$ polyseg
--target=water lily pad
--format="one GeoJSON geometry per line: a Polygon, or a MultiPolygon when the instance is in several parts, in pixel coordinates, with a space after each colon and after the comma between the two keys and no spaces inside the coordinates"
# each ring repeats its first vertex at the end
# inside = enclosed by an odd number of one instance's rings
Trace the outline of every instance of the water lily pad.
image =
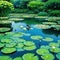
{"type": "Polygon", "coordinates": [[[24,59],[22,60],[39,60],[38,56],[32,53],[26,53],[28,54],[24,54],[22,58],[24,59]]]}
{"type": "Polygon", "coordinates": [[[31,39],[35,40],[39,40],[43,38],[43,37],[38,35],[36,36],[31,36],[31,39]]]}
{"type": "Polygon", "coordinates": [[[36,24],[38,25],[35,25],[36,28],[41,29],[45,29],[52,28],[48,25],[36,24]]]}
{"type": "Polygon", "coordinates": [[[17,57],[12,60],[22,60],[22,58],[21,57],[17,57]]]}
{"type": "Polygon", "coordinates": [[[55,55],[57,56],[56,57],[60,60],[60,53],[59,53],[55,55]]]}
{"type": "Polygon", "coordinates": [[[24,46],[24,44],[22,43],[18,43],[16,47],[17,48],[23,48],[24,46]]]}
{"type": "Polygon", "coordinates": [[[60,48],[56,47],[54,48],[50,48],[50,51],[55,53],[59,53],[60,52],[60,48]]]}
{"type": "Polygon", "coordinates": [[[16,50],[16,48],[6,48],[6,47],[2,49],[1,52],[5,54],[9,54],[15,52],[16,50]]]}
{"type": "Polygon", "coordinates": [[[7,32],[4,34],[9,35],[14,35],[16,33],[14,32],[7,32]]]}
{"type": "Polygon", "coordinates": [[[1,29],[0,27],[0,32],[5,32],[10,31],[10,28],[6,27],[2,27],[1,29]]]}
{"type": "Polygon", "coordinates": [[[0,34],[0,41],[4,36],[4,34],[0,34]]]}
{"type": "Polygon", "coordinates": [[[37,52],[36,50],[37,54],[42,55],[49,53],[49,50],[41,48],[37,50],[37,52]]]}
{"type": "Polygon", "coordinates": [[[0,44],[0,48],[4,47],[5,44],[1,43],[0,44]]]}
{"type": "Polygon", "coordinates": [[[16,46],[16,43],[12,42],[13,43],[7,43],[5,47],[12,47],[16,46]]]}
{"type": "Polygon", "coordinates": [[[46,60],[54,60],[54,55],[50,53],[48,54],[46,54],[40,57],[43,59],[46,60]]]}
{"type": "Polygon", "coordinates": [[[0,60],[11,60],[13,59],[8,56],[0,56],[0,60]]]}
{"type": "Polygon", "coordinates": [[[36,46],[26,46],[25,45],[24,50],[32,50],[36,49],[36,46]]]}
{"type": "Polygon", "coordinates": [[[35,43],[31,41],[28,41],[24,42],[25,47],[26,46],[30,46],[35,45],[35,43]]]}
{"type": "Polygon", "coordinates": [[[12,36],[14,37],[22,37],[24,35],[22,34],[17,33],[12,36]]]}
{"type": "Polygon", "coordinates": [[[42,40],[47,41],[49,41],[47,42],[53,41],[53,38],[48,37],[44,37],[46,38],[42,40]]]}
{"type": "Polygon", "coordinates": [[[7,38],[6,39],[2,38],[4,39],[1,39],[1,42],[5,43],[9,43],[14,42],[12,40],[7,38]]]}
{"type": "Polygon", "coordinates": [[[39,48],[44,49],[48,49],[51,48],[47,45],[43,45],[39,48]]]}
{"type": "Polygon", "coordinates": [[[59,44],[57,43],[53,42],[48,45],[51,47],[59,47],[59,44]]]}

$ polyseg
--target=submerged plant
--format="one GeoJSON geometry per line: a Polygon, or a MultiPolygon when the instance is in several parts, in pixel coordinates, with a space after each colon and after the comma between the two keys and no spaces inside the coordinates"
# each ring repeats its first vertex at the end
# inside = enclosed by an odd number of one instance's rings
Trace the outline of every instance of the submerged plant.
{"type": "Polygon", "coordinates": [[[38,56],[32,53],[26,53],[28,54],[24,54],[22,58],[24,59],[22,60],[39,60],[38,56]]]}
{"type": "Polygon", "coordinates": [[[5,44],[1,43],[0,44],[0,48],[4,47],[5,44]]]}

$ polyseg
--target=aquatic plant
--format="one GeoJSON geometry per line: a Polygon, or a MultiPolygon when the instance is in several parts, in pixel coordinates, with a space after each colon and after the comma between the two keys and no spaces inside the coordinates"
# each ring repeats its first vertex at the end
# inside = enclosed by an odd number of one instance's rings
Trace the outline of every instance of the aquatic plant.
{"type": "Polygon", "coordinates": [[[43,38],[42,36],[38,35],[34,36],[31,36],[31,39],[35,40],[39,40],[43,38]]]}
{"type": "Polygon", "coordinates": [[[28,41],[24,42],[25,47],[26,46],[30,46],[35,45],[35,43],[31,41],[28,41]]]}
{"type": "Polygon", "coordinates": [[[39,60],[38,56],[32,53],[28,53],[24,54],[22,58],[24,59],[22,60],[39,60]]]}
{"type": "Polygon", "coordinates": [[[0,56],[0,60],[12,60],[12,58],[8,56],[0,56]]]}
{"type": "Polygon", "coordinates": [[[49,41],[47,42],[53,41],[53,38],[48,37],[44,37],[46,38],[42,40],[47,41],[49,41]]]}
{"type": "Polygon", "coordinates": [[[44,55],[50,52],[49,51],[49,50],[42,48],[38,49],[37,49],[36,53],[40,55],[44,55]]]}
{"type": "Polygon", "coordinates": [[[59,44],[57,43],[53,42],[48,45],[51,47],[59,47],[59,44]]]}
{"type": "Polygon", "coordinates": [[[12,47],[16,46],[16,43],[14,42],[10,42],[12,43],[8,43],[4,46],[7,47],[12,47]]]}
{"type": "Polygon", "coordinates": [[[50,51],[55,53],[59,53],[60,52],[60,48],[56,47],[52,48],[50,48],[50,51]]]}
{"type": "Polygon", "coordinates": [[[36,28],[41,29],[47,29],[52,28],[48,25],[36,24],[38,25],[35,25],[36,28]]]}
{"type": "Polygon", "coordinates": [[[24,50],[29,50],[27,51],[32,50],[36,49],[36,46],[35,45],[31,46],[26,46],[25,45],[24,50]]]}
{"type": "Polygon", "coordinates": [[[57,56],[56,57],[60,60],[60,53],[59,53],[55,55],[57,56]]]}
{"type": "Polygon", "coordinates": [[[17,57],[12,60],[22,60],[22,57],[17,57]]]}
{"type": "Polygon", "coordinates": [[[7,48],[5,47],[0,51],[5,54],[9,54],[15,52],[16,50],[16,48],[7,48]]]}
{"type": "Polygon", "coordinates": [[[42,55],[41,58],[45,60],[54,60],[54,55],[50,53],[48,54],[42,55]]]}
{"type": "Polygon", "coordinates": [[[10,39],[6,38],[2,38],[1,41],[3,43],[9,43],[14,42],[10,39]]]}
{"type": "Polygon", "coordinates": [[[47,45],[43,45],[39,47],[42,49],[49,49],[51,48],[47,45]]]}
{"type": "Polygon", "coordinates": [[[58,40],[58,44],[60,45],[60,40],[58,40]]]}
{"type": "Polygon", "coordinates": [[[4,34],[0,34],[0,41],[4,36],[4,34]]]}
{"type": "Polygon", "coordinates": [[[11,30],[11,29],[6,27],[2,27],[1,29],[0,27],[0,32],[6,32],[11,30]]]}
{"type": "Polygon", "coordinates": [[[4,44],[0,42],[0,48],[4,47],[5,44],[4,44]]]}

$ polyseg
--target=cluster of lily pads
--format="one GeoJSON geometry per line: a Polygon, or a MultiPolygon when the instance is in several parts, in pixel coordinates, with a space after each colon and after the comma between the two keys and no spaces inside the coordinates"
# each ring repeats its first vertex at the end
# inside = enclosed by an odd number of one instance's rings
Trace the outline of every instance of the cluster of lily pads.
{"type": "Polygon", "coordinates": [[[32,50],[35,50],[35,53],[32,53],[33,52],[25,53],[22,57],[20,56],[20,57],[17,57],[13,59],[8,56],[0,56],[0,60],[40,60],[40,57],[42,60],[54,60],[55,59],[55,55],[57,59],[59,59],[60,60],[60,40],[57,40],[57,42],[54,42],[54,39],[50,37],[43,37],[39,35],[33,35],[31,36],[31,34],[28,34],[28,33],[22,33],[22,32],[8,32],[4,34],[0,34],[0,49],[2,53],[4,53],[4,54],[11,54],[11,53],[14,53],[14,52],[19,51],[21,52],[21,51],[32,51],[32,50]],[[41,46],[39,46],[39,48],[37,49],[37,47],[36,44],[34,43],[34,40],[40,41],[39,43],[41,43],[41,41],[49,42],[49,44],[48,45],[41,45],[41,46]],[[23,36],[26,36],[27,37],[29,36],[31,38],[31,40],[25,40],[25,39],[23,39],[23,36]],[[36,54],[35,54],[36,53],[36,54]],[[38,56],[39,55],[39,56],[38,56]]]}
{"type": "Polygon", "coordinates": [[[36,46],[34,42],[32,41],[28,41],[24,39],[20,38],[23,36],[30,36],[30,34],[26,34],[21,32],[19,33],[10,32],[6,33],[4,34],[6,35],[0,34],[0,46],[1,52],[5,54],[9,54],[17,51],[21,51],[28,50],[28,51],[36,49],[36,46]]]}

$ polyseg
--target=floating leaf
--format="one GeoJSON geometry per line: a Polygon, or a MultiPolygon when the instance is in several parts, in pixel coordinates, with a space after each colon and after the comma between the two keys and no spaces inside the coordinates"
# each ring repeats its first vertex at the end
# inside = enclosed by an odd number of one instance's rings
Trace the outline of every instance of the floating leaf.
{"type": "Polygon", "coordinates": [[[32,50],[36,49],[36,46],[25,46],[24,49],[27,50],[32,50]]]}
{"type": "Polygon", "coordinates": [[[37,52],[36,50],[37,54],[42,55],[49,53],[49,50],[41,48],[37,50],[37,52]]]}
{"type": "Polygon", "coordinates": [[[12,42],[13,43],[7,43],[5,47],[12,47],[16,46],[16,43],[12,42]]]}
{"type": "Polygon", "coordinates": [[[15,52],[16,50],[16,48],[6,48],[6,47],[2,49],[1,52],[5,54],[9,54],[15,52]]]}
{"type": "Polygon", "coordinates": [[[35,45],[35,43],[31,41],[28,41],[24,42],[25,47],[26,46],[30,46],[35,45]]]}
{"type": "Polygon", "coordinates": [[[53,38],[48,37],[44,37],[46,38],[42,40],[47,41],[49,41],[47,42],[53,41],[53,38]]]}
{"type": "Polygon", "coordinates": [[[24,54],[22,58],[24,59],[22,60],[39,60],[37,55],[36,55],[32,53],[26,53],[28,54],[24,54]]]}
{"type": "Polygon", "coordinates": [[[0,56],[0,60],[11,60],[13,59],[8,56],[0,56]]]}
{"type": "Polygon", "coordinates": [[[46,54],[40,57],[43,59],[46,60],[54,60],[54,58],[53,54],[49,53],[50,54],[46,54]]]}
{"type": "Polygon", "coordinates": [[[17,57],[12,60],[22,60],[22,58],[21,57],[17,57]]]}
{"type": "Polygon", "coordinates": [[[2,38],[4,39],[1,39],[1,42],[5,43],[9,43],[14,42],[12,40],[7,38],[6,39],[2,38]]]}
{"type": "Polygon", "coordinates": [[[43,38],[43,37],[38,35],[36,36],[31,36],[31,39],[35,40],[39,40],[43,38]]]}

